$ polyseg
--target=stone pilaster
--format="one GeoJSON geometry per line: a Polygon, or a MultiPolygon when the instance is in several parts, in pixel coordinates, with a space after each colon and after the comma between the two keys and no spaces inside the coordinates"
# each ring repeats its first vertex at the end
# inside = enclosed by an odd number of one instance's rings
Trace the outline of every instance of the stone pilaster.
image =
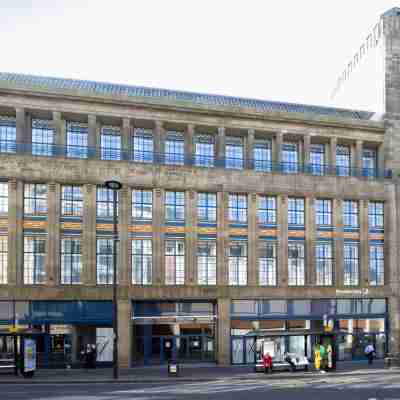
{"type": "Polygon", "coordinates": [[[316,237],[315,212],[315,199],[310,197],[306,197],[305,202],[305,219],[306,223],[305,230],[306,260],[306,275],[305,279],[306,285],[315,285],[316,281],[316,265],[315,261],[316,237]]]}
{"type": "Polygon", "coordinates": [[[165,239],[164,226],[164,207],[163,200],[164,192],[161,188],[153,189],[153,219],[152,223],[153,229],[153,284],[158,285],[164,285],[165,281],[165,276],[164,243],[165,239]]]}
{"type": "Polygon", "coordinates": [[[343,236],[343,230],[342,207],[342,199],[333,199],[332,201],[334,237],[334,251],[335,273],[335,277],[334,281],[337,287],[343,286],[344,265],[343,258],[343,247],[344,243],[343,236]]]}
{"type": "Polygon", "coordinates": [[[388,301],[389,314],[390,334],[388,340],[389,353],[398,355],[400,352],[400,302],[398,294],[390,297],[388,301]]]}
{"type": "Polygon", "coordinates": [[[230,298],[218,298],[218,310],[217,333],[218,346],[217,357],[217,361],[219,365],[230,365],[230,298]]]}
{"type": "Polygon", "coordinates": [[[368,200],[360,200],[359,203],[359,220],[360,250],[360,287],[367,287],[369,284],[369,252],[368,215],[368,200]]]}
{"type": "Polygon", "coordinates": [[[249,129],[247,134],[246,143],[246,151],[245,155],[246,161],[246,166],[248,169],[252,169],[255,167],[253,166],[254,158],[253,153],[255,136],[255,132],[253,129],[249,129]]]}
{"type": "Polygon", "coordinates": [[[278,239],[277,248],[277,254],[278,258],[277,263],[278,279],[278,286],[284,287],[288,286],[288,197],[280,194],[277,198],[277,208],[278,212],[277,225],[277,235],[278,239]]]}
{"type": "Polygon", "coordinates": [[[84,195],[83,220],[82,227],[82,257],[84,270],[83,273],[84,278],[83,280],[86,285],[96,285],[96,185],[88,184],[83,187],[84,195]]]}
{"type": "Polygon", "coordinates": [[[400,200],[400,189],[398,184],[397,187],[389,186],[386,189],[387,193],[386,200],[384,204],[384,230],[385,236],[384,243],[385,249],[384,253],[385,265],[385,284],[391,285],[392,291],[400,295],[400,274],[398,266],[398,262],[400,249],[397,243],[399,236],[399,219],[400,215],[396,214],[396,204],[399,204],[400,200]]]}
{"type": "MultiPolygon", "coordinates": [[[[159,160],[163,159],[164,158],[160,156],[164,154],[165,129],[164,131],[163,123],[160,121],[155,121],[154,138],[154,151],[156,154],[159,160]]],[[[187,137],[188,139],[190,135],[191,136],[189,132],[188,133],[187,137]]]]}
{"type": "Polygon", "coordinates": [[[218,133],[216,137],[216,147],[215,145],[216,157],[220,160],[225,160],[225,154],[226,134],[226,130],[223,126],[218,128],[218,133]]]}
{"type": "Polygon", "coordinates": [[[132,302],[128,299],[119,299],[118,302],[118,364],[120,368],[128,368],[131,366],[132,342],[132,302]]]}
{"type": "Polygon", "coordinates": [[[356,142],[355,161],[355,166],[357,169],[357,174],[360,174],[361,176],[362,164],[362,159],[363,145],[363,141],[361,140],[357,140],[356,142]]]}
{"type": "Polygon", "coordinates": [[[132,282],[131,275],[131,242],[129,239],[129,226],[131,219],[131,193],[129,188],[123,187],[119,193],[118,227],[118,231],[120,248],[118,268],[119,273],[118,277],[120,285],[124,286],[128,285],[132,282]]]}
{"type": "Polygon", "coordinates": [[[62,118],[62,116],[61,112],[55,111],[53,111],[53,124],[55,135],[55,143],[58,147],[56,151],[58,155],[62,156],[65,155],[66,151],[66,126],[65,122],[62,118]]]}
{"type": "Polygon", "coordinates": [[[194,164],[194,144],[195,130],[195,126],[192,124],[188,124],[187,127],[184,137],[185,158],[186,160],[190,160],[190,164],[194,164]]]}
{"type": "Polygon", "coordinates": [[[96,154],[96,157],[99,157],[98,150],[99,152],[100,142],[99,144],[100,139],[98,133],[97,120],[96,115],[90,114],[88,116],[88,140],[89,154],[92,155],[96,154]],[[96,147],[96,151],[94,150],[96,147]]]}
{"type": "Polygon", "coordinates": [[[131,122],[130,118],[123,118],[122,122],[121,143],[122,143],[123,159],[130,159],[130,154],[131,134],[131,122]]]}
{"type": "Polygon", "coordinates": [[[229,234],[228,211],[228,193],[221,191],[217,192],[217,202],[218,206],[217,213],[217,285],[222,286],[228,285],[228,262],[229,242],[229,234]]]}
{"type": "Polygon", "coordinates": [[[255,286],[258,284],[257,251],[258,238],[257,219],[257,197],[256,193],[249,193],[248,196],[248,255],[248,280],[247,282],[248,286],[255,286]]]}
{"type": "Polygon", "coordinates": [[[197,265],[196,261],[197,245],[197,193],[193,190],[189,190],[185,192],[185,240],[185,263],[186,267],[185,282],[186,285],[197,285],[197,265]]]}
{"type": "Polygon", "coordinates": [[[332,137],[330,138],[329,155],[329,163],[331,168],[333,172],[336,170],[336,153],[337,143],[337,139],[336,137],[332,137]]]}
{"type": "Polygon", "coordinates": [[[24,108],[16,108],[15,113],[16,111],[16,142],[19,143],[27,143],[27,123],[26,112],[24,108]]]}
{"type": "Polygon", "coordinates": [[[57,286],[60,282],[60,228],[59,224],[60,216],[60,185],[55,183],[50,183],[48,186],[48,217],[47,240],[46,268],[47,284],[49,286],[57,286]]]}
{"type": "Polygon", "coordinates": [[[379,176],[384,176],[385,168],[385,150],[384,145],[383,143],[379,145],[377,153],[377,164],[378,172],[379,176]]]}
{"type": "Polygon", "coordinates": [[[311,143],[311,138],[310,134],[305,134],[303,137],[303,165],[307,165],[307,167],[310,163],[310,159],[311,143]]]}
{"type": "Polygon", "coordinates": [[[273,152],[272,156],[273,158],[273,162],[275,165],[275,169],[276,169],[280,170],[280,166],[282,161],[282,154],[283,136],[284,136],[283,132],[276,132],[272,150],[273,152]]]}

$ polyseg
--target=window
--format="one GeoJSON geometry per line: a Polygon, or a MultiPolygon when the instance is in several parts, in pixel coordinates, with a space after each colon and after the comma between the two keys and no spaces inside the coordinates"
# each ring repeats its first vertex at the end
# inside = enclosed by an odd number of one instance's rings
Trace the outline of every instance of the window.
{"type": "Polygon", "coordinates": [[[336,149],[336,163],[337,175],[340,176],[350,176],[350,163],[351,165],[350,156],[351,158],[350,148],[347,146],[342,146],[338,145],[336,149]]]}
{"type": "Polygon", "coordinates": [[[45,238],[33,237],[24,237],[24,284],[44,284],[46,277],[45,266],[46,248],[45,244],[46,242],[45,238]]]}
{"type": "Polygon", "coordinates": [[[180,132],[168,131],[166,135],[165,146],[165,164],[170,165],[184,165],[185,157],[184,135],[180,132]]]}
{"type": "Polygon", "coordinates": [[[369,252],[369,272],[370,278],[369,276],[371,286],[379,286],[384,285],[384,248],[383,244],[374,245],[370,245],[369,252]]]}
{"type": "Polygon", "coordinates": [[[185,192],[181,192],[165,191],[165,216],[167,221],[184,221],[185,217],[185,192]]]}
{"type": "Polygon", "coordinates": [[[344,247],[344,286],[357,286],[359,283],[359,244],[355,243],[345,242],[344,247]]]}
{"type": "Polygon", "coordinates": [[[121,139],[120,128],[116,127],[107,126],[103,126],[101,130],[101,135],[100,139],[101,145],[101,160],[122,160],[121,147],[122,147],[121,143],[121,139]]]}
{"type": "Polygon", "coordinates": [[[363,149],[362,156],[362,175],[366,177],[375,177],[377,172],[377,157],[376,150],[372,149],[363,149]]]}
{"type": "Polygon", "coordinates": [[[368,205],[368,213],[369,225],[369,229],[378,229],[383,230],[384,228],[384,203],[382,202],[369,202],[368,205]]]}
{"type": "Polygon", "coordinates": [[[47,184],[38,184],[25,184],[24,189],[24,211],[25,215],[43,215],[47,214],[47,184]]]}
{"type": "Polygon", "coordinates": [[[76,122],[67,122],[67,157],[74,158],[88,158],[88,129],[87,124],[84,124],[76,122]]]}
{"type": "Polygon", "coordinates": [[[203,285],[216,285],[216,242],[209,240],[199,240],[197,246],[197,260],[198,280],[198,284],[203,285]]]}
{"type": "Polygon", "coordinates": [[[243,194],[229,194],[229,221],[232,222],[247,223],[247,195],[243,194]]]}
{"type": "Polygon", "coordinates": [[[165,269],[166,277],[165,277],[167,285],[183,285],[185,278],[185,245],[183,239],[175,240],[169,239],[165,241],[165,269]]]}
{"type": "Polygon", "coordinates": [[[152,163],[153,159],[154,147],[152,130],[148,129],[138,128],[134,128],[134,134],[132,140],[133,157],[133,161],[147,163],[152,163]]]}
{"type": "Polygon", "coordinates": [[[268,172],[272,170],[272,159],[271,140],[255,140],[253,153],[254,161],[254,169],[258,171],[266,171],[268,172]]]}
{"type": "Polygon", "coordinates": [[[217,195],[214,193],[198,193],[198,204],[197,208],[198,214],[198,222],[215,223],[217,219],[217,195]]]}
{"type": "Polygon", "coordinates": [[[152,190],[133,189],[132,192],[132,216],[134,219],[147,220],[152,220],[152,190]]]}
{"type": "Polygon", "coordinates": [[[333,260],[332,243],[328,242],[321,242],[316,244],[316,285],[328,286],[332,285],[333,277],[333,260]]]}
{"type": "Polygon", "coordinates": [[[83,213],[83,201],[82,186],[62,186],[61,193],[61,212],[62,216],[75,217],[82,217],[83,213]]]}
{"type": "Polygon", "coordinates": [[[6,182],[0,182],[0,214],[3,215],[7,215],[8,213],[8,183],[6,182]]]}
{"type": "Polygon", "coordinates": [[[61,284],[67,284],[69,285],[82,283],[81,279],[82,271],[81,248],[81,240],[78,238],[63,238],[61,241],[61,284]]]}
{"type": "Polygon", "coordinates": [[[0,152],[5,153],[16,153],[16,120],[12,117],[8,117],[0,116],[0,152]]]}
{"type": "Polygon", "coordinates": [[[133,239],[132,242],[132,283],[140,285],[150,285],[152,282],[152,239],[133,239]]]}
{"type": "Polygon", "coordinates": [[[276,202],[276,198],[274,197],[262,196],[258,196],[258,220],[259,224],[271,224],[275,225],[277,221],[276,216],[277,211],[276,202]]]}
{"type": "Polygon", "coordinates": [[[244,160],[243,153],[243,145],[242,138],[238,137],[226,137],[226,168],[239,169],[243,169],[243,164],[244,160]]]}
{"type": "Polygon", "coordinates": [[[236,242],[231,242],[229,249],[229,285],[234,286],[242,286],[247,285],[247,243],[238,241],[236,242]]]}
{"type": "Polygon", "coordinates": [[[8,282],[8,237],[6,236],[0,236],[0,284],[7,284],[8,282]]]}
{"type": "Polygon", "coordinates": [[[48,156],[52,156],[54,153],[54,145],[55,135],[54,130],[52,125],[52,121],[46,120],[32,119],[32,155],[48,156]]]}
{"type": "Polygon", "coordinates": [[[276,286],[277,282],[277,262],[276,247],[276,243],[264,241],[259,243],[259,285],[264,286],[276,286]]]}
{"type": "MultiPolygon", "coordinates": [[[[97,238],[96,255],[96,264],[97,284],[113,284],[113,253],[113,239],[109,238],[97,238]]],[[[118,247],[117,249],[117,259],[118,257],[118,247]]],[[[118,280],[118,274],[117,277],[118,280]]]]}
{"type": "MultiPolygon", "coordinates": [[[[104,218],[113,218],[114,214],[113,207],[113,201],[114,191],[105,187],[97,187],[96,197],[97,213],[97,217],[104,218]]],[[[117,193],[117,217],[118,215],[118,211],[119,199],[118,190],[117,193]]]]}
{"type": "Polygon", "coordinates": [[[214,167],[214,139],[212,135],[206,135],[197,134],[195,138],[195,165],[202,167],[214,167]]]}
{"type": "Polygon", "coordinates": [[[325,171],[325,145],[323,144],[312,144],[310,147],[310,172],[314,175],[324,175],[325,171]]]}
{"type": "Polygon", "coordinates": [[[303,286],[305,283],[305,256],[304,243],[288,243],[288,286],[303,286]]]}
{"type": "Polygon", "coordinates": [[[358,220],[358,201],[344,200],[343,203],[343,224],[345,228],[358,228],[359,225],[358,220]]]}
{"type": "Polygon", "coordinates": [[[299,168],[298,159],[298,148],[297,143],[284,142],[282,148],[282,169],[284,173],[297,173],[299,168]]]}
{"type": "Polygon", "coordinates": [[[304,199],[302,198],[288,198],[288,223],[289,225],[293,225],[304,226],[305,215],[304,206],[304,199]]]}
{"type": "Polygon", "coordinates": [[[332,224],[332,201],[328,199],[316,199],[315,201],[316,219],[316,225],[319,226],[331,226],[332,224]]]}

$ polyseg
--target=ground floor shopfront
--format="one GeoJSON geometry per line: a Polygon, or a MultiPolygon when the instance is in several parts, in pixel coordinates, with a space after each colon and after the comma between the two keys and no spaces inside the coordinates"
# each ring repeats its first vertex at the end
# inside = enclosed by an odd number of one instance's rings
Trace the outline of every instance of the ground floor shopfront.
{"type": "MultiPolygon", "coordinates": [[[[391,332],[390,313],[387,299],[354,299],[259,299],[255,300],[237,299],[181,300],[119,301],[118,321],[119,327],[119,357],[121,366],[127,366],[163,364],[173,359],[183,362],[214,362],[222,364],[254,364],[265,342],[273,346],[275,359],[283,358],[286,353],[294,353],[312,358],[312,350],[316,342],[332,340],[338,361],[364,358],[364,348],[367,343],[374,343],[377,357],[383,358],[394,342],[391,332]]],[[[81,365],[81,352],[88,344],[97,346],[97,365],[111,365],[113,352],[112,327],[112,303],[108,301],[39,301],[13,302],[1,301],[0,306],[0,331],[5,332],[15,322],[19,330],[28,330],[34,334],[37,341],[39,367],[73,367],[81,365]]],[[[12,348],[12,341],[3,335],[0,339],[0,357],[12,348]]]]}

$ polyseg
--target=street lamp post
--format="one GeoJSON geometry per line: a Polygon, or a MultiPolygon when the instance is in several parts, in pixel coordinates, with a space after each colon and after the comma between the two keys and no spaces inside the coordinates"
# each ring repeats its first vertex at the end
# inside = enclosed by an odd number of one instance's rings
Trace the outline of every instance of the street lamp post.
{"type": "Polygon", "coordinates": [[[105,186],[109,189],[113,191],[113,378],[118,379],[119,372],[118,365],[118,314],[117,291],[117,242],[118,238],[117,221],[117,195],[118,191],[122,188],[122,184],[117,181],[110,180],[105,182],[105,186]]]}

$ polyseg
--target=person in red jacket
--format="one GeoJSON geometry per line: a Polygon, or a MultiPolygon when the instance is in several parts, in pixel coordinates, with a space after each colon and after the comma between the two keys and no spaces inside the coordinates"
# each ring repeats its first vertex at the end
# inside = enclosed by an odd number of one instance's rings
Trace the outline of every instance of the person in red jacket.
{"type": "Polygon", "coordinates": [[[272,372],[273,363],[272,358],[269,353],[266,353],[263,357],[263,364],[265,373],[272,372]]]}

